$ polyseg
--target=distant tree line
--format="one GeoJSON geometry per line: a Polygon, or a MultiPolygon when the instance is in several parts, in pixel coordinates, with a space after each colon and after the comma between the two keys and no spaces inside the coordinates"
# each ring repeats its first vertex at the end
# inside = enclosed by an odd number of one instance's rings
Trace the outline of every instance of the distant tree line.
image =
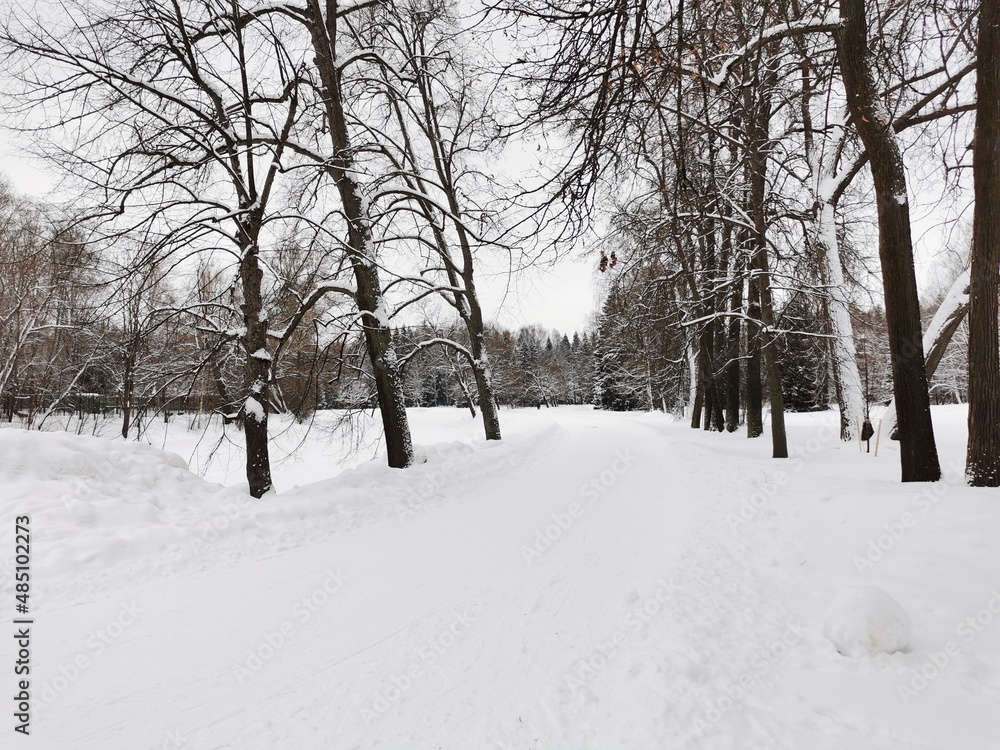
{"type": "MultiPolygon", "coordinates": [[[[684,325],[684,311],[656,283],[638,291],[635,285],[644,272],[637,268],[621,273],[611,284],[598,318],[595,359],[595,407],[612,410],[661,410],[693,418],[703,429],[716,429],[720,422],[712,414],[713,404],[699,401],[697,383],[697,342],[692,340],[690,327],[684,325]]],[[[824,327],[821,301],[803,294],[778,301],[776,319],[780,334],[775,338],[784,406],[787,411],[819,411],[838,407],[835,357],[828,328],[824,327]]],[[[893,392],[885,313],[879,306],[863,308],[853,304],[849,307],[861,389],[863,414],[879,413],[892,399],[893,392]]],[[[965,403],[968,399],[968,322],[961,320],[930,377],[930,397],[933,404],[965,403]]],[[[945,298],[945,289],[929,295],[922,307],[922,319],[926,329],[945,298]]],[[[745,370],[738,384],[744,392],[747,386],[745,370]]],[[[768,383],[762,383],[763,397],[770,398],[768,383]]],[[[737,413],[737,425],[745,420],[745,414],[737,413]]]]}

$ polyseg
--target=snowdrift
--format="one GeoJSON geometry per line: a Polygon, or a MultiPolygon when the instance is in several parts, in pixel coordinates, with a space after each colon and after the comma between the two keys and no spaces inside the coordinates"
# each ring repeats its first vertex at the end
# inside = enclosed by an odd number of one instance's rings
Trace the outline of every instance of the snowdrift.
{"type": "MultiPolygon", "coordinates": [[[[0,429],[0,523],[11,529],[15,516],[27,514],[32,518],[33,570],[41,597],[54,585],[69,595],[80,577],[95,578],[87,588],[130,579],[142,569],[176,572],[213,566],[222,561],[263,555],[337,534],[353,533],[433,509],[446,501],[441,488],[468,484],[467,497],[477,492],[470,484],[528,460],[540,441],[556,436],[558,429],[551,425],[531,435],[491,444],[456,441],[416,449],[417,464],[404,471],[389,469],[379,457],[343,471],[335,477],[256,500],[245,491],[245,483],[227,487],[198,477],[179,455],[140,443],[58,432],[38,432],[15,429],[0,429]]],[[[13,581],[5,574],[2,591],[12,590],[13,581]]],[[[9,567],[2,551],[0,564],[9,567]]]]}

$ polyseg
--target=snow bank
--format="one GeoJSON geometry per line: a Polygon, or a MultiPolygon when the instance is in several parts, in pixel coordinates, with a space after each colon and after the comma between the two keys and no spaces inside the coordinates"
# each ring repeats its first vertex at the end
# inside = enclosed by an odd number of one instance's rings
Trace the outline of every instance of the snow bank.
{"type": "MultiPolygon", "coordinates": [[[[195,475],[180,456],[140,443],[66,433],[0,429],[0,524],[10,530],[17,515],[31,516],[34,569],[40,582],[58,582],[58,588],[68,593],[85,577],[88,589],[112,587],[115,580],[128,580],[142,570],[170,573],[202,569],[248,557],[259,557],[338,534],[351,533],[389,523],[399,524],[449,502],[461,501],[477,494],[469,482],[486,478],[518,462],[530,461],[546,431],[515,437],[500,444],[455,442],[417,448],[418,463],[403,471],[388,468],[381,457],[342,472],[336,477],[256,500],[248,494],[245,482],[228,488],[195,475]]],[[[0,552],[0,572],[10,565],[8,547],[0,552]]],[[[12,588],[12,579],[4,576],[0,592],[12,588]]]]}
{"type": "Polygon", "coordinates": [[[882,589],[871,586],[845,587],[839,591],[824,620],[823,635],[833,643],[841,654],[853,658],[857,658],[882,652],[891,653],[902,650],[908,645],[911,632],[911,620],[905,609],[894,599],[882,589]]]}
{"type": "MultiPolygon", "coordinates": [[[[191,524],[233,503],[245,493],[205,481],[191,472],[181,457],[140,443],[113,442],[101,438],[56,432],[46,433],[4,428],[0,433],[0,520],[8,528],[17,515],[31,515],[33,562],[39,581],[51,580],[59,574],[99,570],[126,560],[179,549],[188,541],[191,524]]],[[[231,536],[250,527],[252,520],[233,518],[225,533],[231,536]]]]}

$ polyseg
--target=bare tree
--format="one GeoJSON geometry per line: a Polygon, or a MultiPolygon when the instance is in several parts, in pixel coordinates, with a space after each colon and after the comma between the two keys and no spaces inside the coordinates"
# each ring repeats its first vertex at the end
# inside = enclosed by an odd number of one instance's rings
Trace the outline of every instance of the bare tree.
{"type": "Polygon", "coordinates": [[[901,473],[903,481],[937,481],[941,474],[931,419],[912,246],[907,190],[903,158],[892,127],[892,119],[879,94],[872,72],[866,3],[862,0],[840,0],[842,27],[835,34],[851,120],[864,145],[871,167],[879,219],[879,245],[901,446],[901,473]]]}
{"type": "Polygon", "coordinates": [[[165,274],[181,266],[188,255],[221,247],[233,260],[239,324],[232,327],[244,353],[244,382],[239,407],[245,426],[249,491],[258,498],[272,488],[267,437],[270,373],[267,320],[262,297],[261,242],[281,216],[272,203],[288,137],[299,116],[296,72],[285,56],[270,57],[260,51],[277,48],[267,27],[248,24],[238,3],[224,0],[193,0],[184,3],[90,4],[77,8],[66,32],[50,33],[41,18],[4,31],[4,37],[21,55],[20,73],[29,105],[40,107],[55,101],[65,114],[47,125],[65,136],[77,133],[68,165],[96,187],[98,201],[94,215],[107,243],[122,235],[140,237],[141,253],[131,261],[134,273],[156,262],[165,274]],[[51,79],[37,76],[34,61],[44,60],[51,79]]]}
{"type": "Polygon", "coordinates": [[[407,87],[387,86],[386,90],[396,112],[402,143],[400,168],[408,175],[407,183],[413,192],[431,237],[424,244],[431,252],[430,272],[444,274],[442,296],[456,311],[468,331],[468,348],[442,338],[440,345],[448,346],[466,359],[474,378],[487,441],[501,439],[500,424],[486,344],[484,314],[475,283],[476,251],[491,245],[473,225],[473,221],[481,227],[496,218],[475,196],[487,192],[481,184],[486,175],[469,162],[483,157],[499,134],[488,103],[480,100],[481,95],[470,90],[466,83],[480,74],[469,61],[448,25],[457,22],[439,3],[417,2],[400,10],[397,22],[393,24],[392,45],[401,55],[400,65],[407,87]]]}
{"type": "Polygon", "coordinates": [[[363,109],[368,99],[364,94],[371,73],[377,81],[382,66],[379,54],[369,46],[366,34],[378,31],[383,20],[378,15],[392,13],[371,2],[342,7],[318,0],[307,0],[303,8],[286,7],[278,10],[303,26],[308,32],[315,69],[319,103],[325,120],[323,129],[331,150],[330,158],[320,155],[319,160],[336,188],[347,236],[343,246],[356,282],[353,295],[360,313],[369,358],[375,381],[389,464],[393,468],[405,468],[413,462],[413,453],[399,363],[392,345],[390,321],[380,273],[378,244],[373,234],[372,206],[380,196],[369,194],[360,179],[367,172],[358,157],[360,152],[355,139],[377,135],[379,129],[351,107],[356,105],[363,109]],[[357,90],[359,79],[362,93],[357,90]]]}

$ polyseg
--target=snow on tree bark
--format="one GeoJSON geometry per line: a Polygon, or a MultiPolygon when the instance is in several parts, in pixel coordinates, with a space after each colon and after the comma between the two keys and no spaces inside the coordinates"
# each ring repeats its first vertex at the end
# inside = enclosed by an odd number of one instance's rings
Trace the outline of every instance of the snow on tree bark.
{"type": "Polygon", "coordinates": [[[309,0],[306,9],[317,71],[323,90],[329,135],[335,156],[327,162],[327,170],[336,185],[347,226],[347,251],[357,286],[355,297],[359,311],[368,353],[373,370],[379,407],[383,426],[389,467],[404,468],[413,463],[413,451],[401,378],[391,340],[391,331],[379,311],[385,308],[372,241],[370,220],[366,210],[368,206],[357,178],[341,84],[342,70],[337,63],[338,20],[336,6],[323,5],[319,0],[309,0]]]}
{"type": "Polygon", "coordinates": [[[246,445],[246,472],[251,495],[259,499],[272,488],[268,443],[268,391],[270,380],[270,357],[256,355],[262,351],[266,354],[267,334],[267,320],[263,314],[263,303],[261,291],[263,273],[258,260],[259,250],[256,241],[260,228],[258,211],[250,210],[243,221],[239,222],[239,240],[243,248],[243,258],[239,268],[244,302],[242,308],[245,330],[242,343],[246,354],[244,365],[244,383],[247,394],[243,407],[243,422],[246,445]]]}
{"type": "MultiPolygon", "coordinates": [[[[970,273],[967,269],[957,277],[932,318],[923,337],[923,349],[927,352],[926,365],[926,374],[928,381],[932,379],[953,337],[969,310],[969,295],[970,273]]],[[[883,416],[883,431],[894,439],[898,439],[896,419],[895,398],[889,403],[883,416]]]]}
{"type": "Polygon", "coordinates": [[[857,356],[836,230],[834,207],[821,194],[818,199],[818,206],[815,231],[815,241],[821,256],[825,285],[829,293],[828,308],[833,339],[834,361],[841,405],[841,440],[854,441],[857,423],[864,415],[864,394],[857,362],[857,356]]]}

